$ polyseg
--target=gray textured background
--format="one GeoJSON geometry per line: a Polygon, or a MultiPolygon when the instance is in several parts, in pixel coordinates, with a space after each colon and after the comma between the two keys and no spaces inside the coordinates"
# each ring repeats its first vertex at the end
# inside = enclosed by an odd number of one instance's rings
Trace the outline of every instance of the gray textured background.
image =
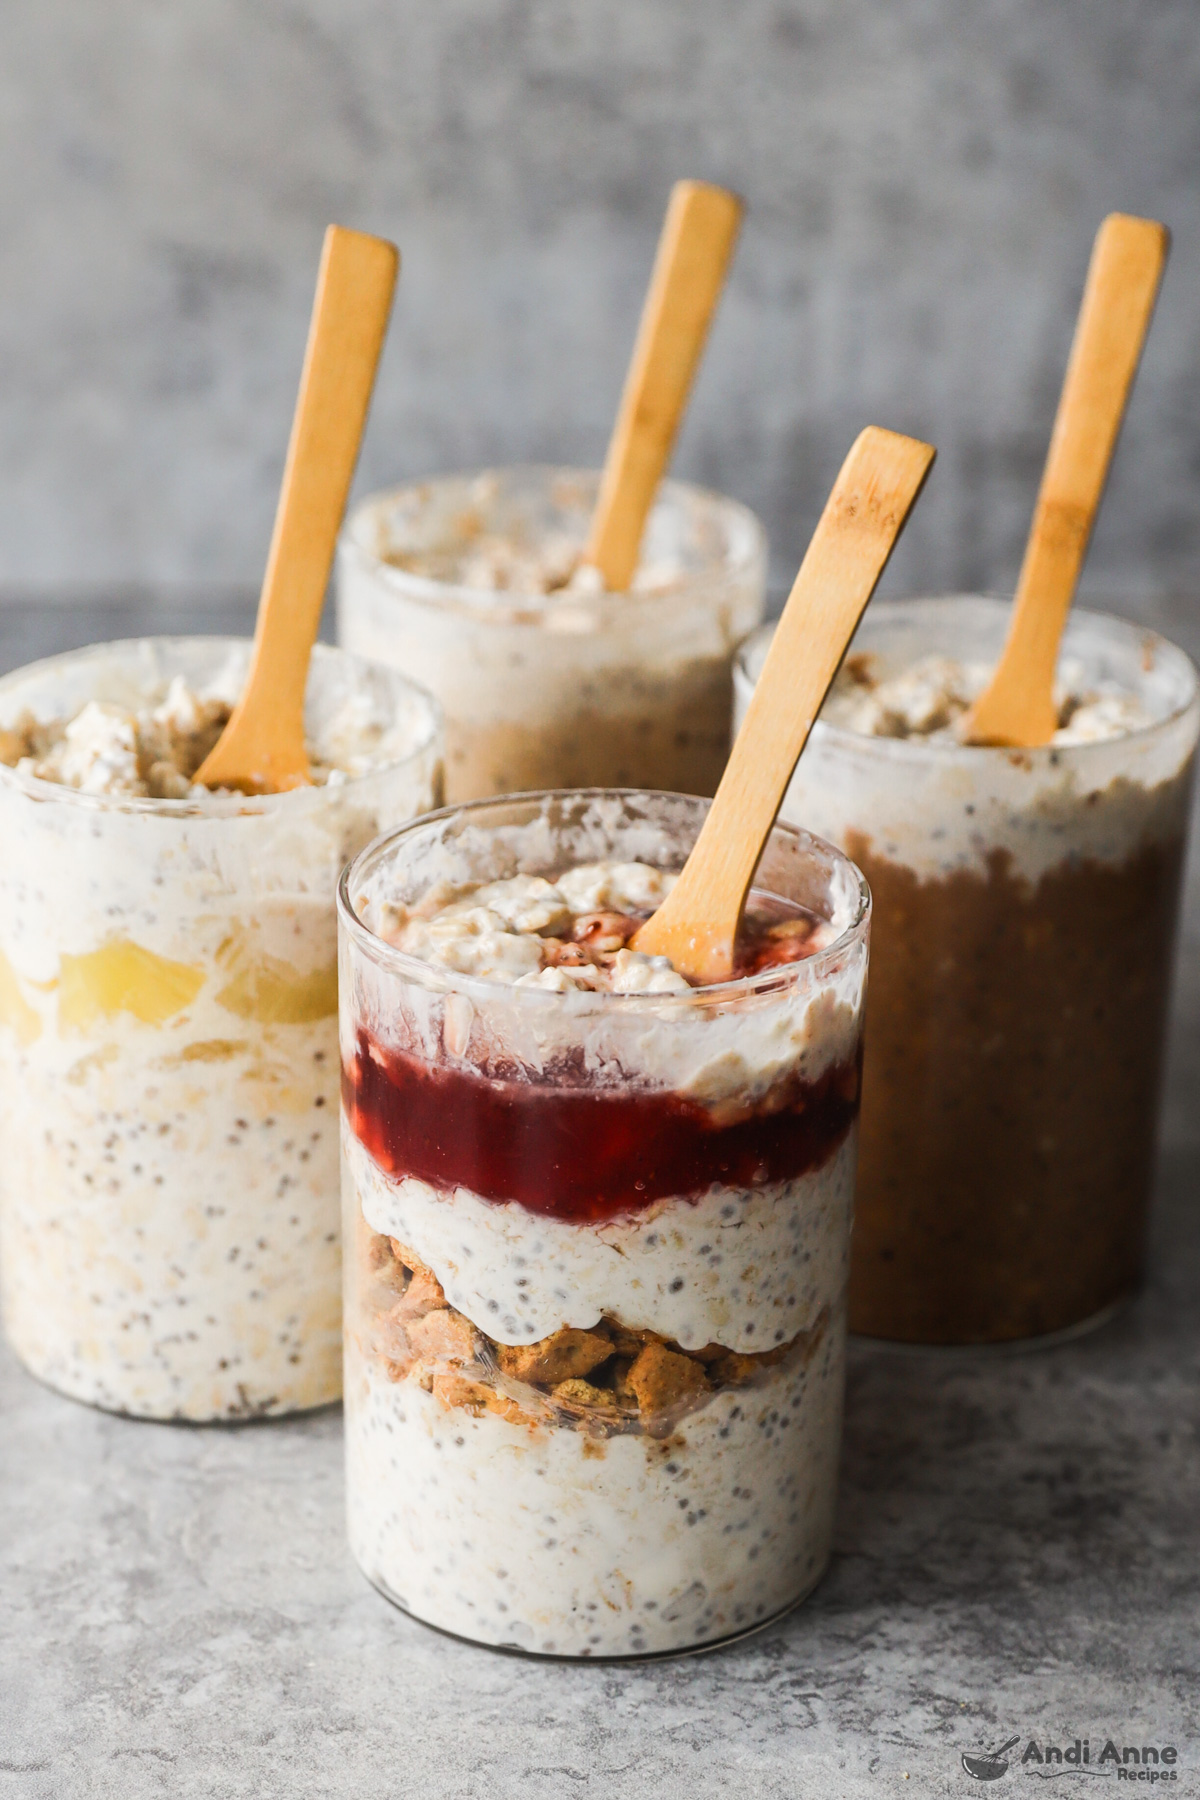
{"type": "Polygon", "coordinates": [[[103,0],[8,0],[0,20],[0,595],[79,597],[131,587],[217,599],[257,585],[294,394],[321,231],[329,218],[396,236],[406,262],[359,487],[492,458],[600,459],[670,182],[683,173],[723,180],[749,197],[750,216],[678,458],[678,470],[740,496],[766,517],[785,576],[854,431],[870,419],[936,440],[942,459],[888,580],[892,591],[1013,582],[1093,232],[1113,207],[1160,215],[1177,234],[1172,263],[1087,578],[1090,592],[1143,602],[1200,588],[1200,311],[1200,34],[1195,0],[516,0],[103,0]]]}

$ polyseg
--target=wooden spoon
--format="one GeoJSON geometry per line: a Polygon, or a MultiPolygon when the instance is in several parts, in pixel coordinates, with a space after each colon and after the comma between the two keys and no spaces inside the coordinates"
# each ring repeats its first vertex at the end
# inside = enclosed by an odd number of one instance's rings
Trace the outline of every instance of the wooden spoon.
{"type": "Polygon", "coordinates": [[[304,700],[310,659],[390,313],[399,261],[395,245],[378,238],[330,225],[325,236],[299,392],[258,612],[254,648],[245,688],[221,736],[194,778],[201,784],[258,793],[287,790],[311,782],[304,733],[304,700]]]}
{"type": "Polygon", "coordinates": [[[657,912],[636,933],[630,947],[650,955],[668,955],[677,970],[697,982],[724,981],[732,977],[736,936],[750,884],[788,783],[836,671],[935,457],[930,445],[871,426],[861,433],[842,467],[794,583],[712,806],[677,884],[657,912]]]}
{"type": "Polygon", "coordinates": [[[1166,227],[1150,220],[1115,213],[1104,220],[1096,238],[1005,647],[989,683],[961,723],[965,742],[1031,747],[1048,743],[1058,724],[1052,693],[1060,640],[1076,588],[1128,398],[1152,314],[1170,241],[1166,227]]]}
{"type": "Polygon", "coordinates": [[[609,592],[627,591],[636,567],[645,523],[674,442],[712,316],[721,291],[743,210],[741,199],[721,188],[698,181],[678,181],[672,190],[633,353],[610,443],[583,561],[600,569],[609,592]]]}

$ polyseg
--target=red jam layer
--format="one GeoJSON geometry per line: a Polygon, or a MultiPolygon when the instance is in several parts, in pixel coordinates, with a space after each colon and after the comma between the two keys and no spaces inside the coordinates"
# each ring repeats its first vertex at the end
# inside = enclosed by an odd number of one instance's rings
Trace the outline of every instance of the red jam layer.
{"type": "Polygon", "coordinates": [[[637,1213],[665,1196],[698,1196],[715,1183],[747,1188],[795,1178],[821,1167],[844,1140],[858,1111],[858,1061],[831,1068],[813,1084],[795,1082],[772,1110],[721,1124],[706,1109],[669,1090],[613,1089],[486,1077],[458,1066],[430,1064],[406,1053],[383,1049],[361,1031],[353,1060],[343,1068],[343,1103],[350,1126],[380,1168],[391,1177],[414,1176],[442,1189],[461,1185],[496,1203],[516,1201],[531,1212],[573,1223],[600,1223],[637,1213]]]}

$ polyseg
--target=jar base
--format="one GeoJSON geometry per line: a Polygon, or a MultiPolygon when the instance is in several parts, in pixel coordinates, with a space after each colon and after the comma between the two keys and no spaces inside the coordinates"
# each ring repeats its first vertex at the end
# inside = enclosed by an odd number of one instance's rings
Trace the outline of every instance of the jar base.
{"type": "Polygon", "coordinates": [[[342,1407],[341,1391],[301,1405],[276,1406],[270,1402],[261,1406],[249,1405],[246,1410],[214,1413],[199,1417],[155,1411],[143,1411],[77,1392],[33,1367],[13,1341],[6,1336],[5,1342],[23,1371],[47,1391],[72,1403],[137,1423],[201,1429],[218,1428],[240,1428],[300,1418],[342,1407]]]}
{"type": "Polygon", "coordinates": [[[423,1627],[456,1642],[493,1653],[541,1663],[565,1663],[577,1665],[626,1664],[647,1663],[698,1656],[721,1650],[764,1632],[804,1604],[824,1578],[829,1562],[828,1557],[811,1583],[797,1596],[768,1617],[704,1643],[668,1649],[610,1655],[568,1654],[529,1650],[514,1644],[497,1644],[466,1636],[435,1624],[410,1609],[394,1595],[383,1581],[360,1570],[372,1587],[397,1610],[423,1627]]]}
{"type": "Polygon", "coordinates": [[[1040,1335],[1013,1339],[921,1341],[887,1337],[852,1331],[849,1335],[851,1343],[906,1354],[932,1356],[969,1350],[995,1357],[1018,1356],[1055,1348],[1089,1335],[1101,1329],[1126,1310],[1137,1296],[1139,1289],[1132,1289],[1086,1317],[1054,1331],[1040,1335]]]}

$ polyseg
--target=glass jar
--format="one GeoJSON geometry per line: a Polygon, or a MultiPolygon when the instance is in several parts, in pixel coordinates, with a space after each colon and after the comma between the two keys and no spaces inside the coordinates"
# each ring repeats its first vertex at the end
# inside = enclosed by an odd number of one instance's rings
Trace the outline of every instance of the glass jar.
{"type": "Polygon", "coordinates": [[[593,791],[498,800],[444,813],[382,839],[353,864],[340,885],[348,1507],[351,1549],[367,1576],[389,1598],[422,1620],[484,1644],[565,1657],[667,1654],[741,1635],[797,1603],[819,1579],[830,1553],[844,1380],[844,1297],[851,1212],[869,896],[857,870],[834,849],[786,826],[772,832],[756,889],[833,922],[838,935],[813,958],[705,990],[636,995],[512,986],[432,966],[394,948],[364,922],[443,883],[484,881],[615,858],[680,869],[706,814],[705,801],[665,794],[593,791]]]}
{"type": "MultiPolygon", "coordinates": [[[[1153,1178],[1167,1012],[1200,704],[1195,671],[1185,655],[1148,629],[1080,610],[1068,622],[1060,665],[1091,685],[1108,684],[1140,701],[1149,726],[1111,738],[1021,751],[865,735],[818,721],[784,803],[783,815],[831,838],[865,870],[874,897],[874,944],[850,1298],[850,1327],[868,1335],[931,1344],[1035,1339],[1103,1318],[1139,1284],[1153,1178]]],[[[874,605],[852,645],[882,680],[933,654],[993,665],[1008,629],[1009,603],[976,596],[874,605]]],[[[770,634],[762,632],[744,648],[737,673],[739,719],[761,667],[770,634]]]]}
{"type": "Polygon", "coordinates": [[[624,595],[572,584],[546,593],[538,588],[566,578],[585,540],[600,477],[596,473],[559,468],[521,467],[435,479],[370,498],[354,512],[343,535],[338,562],[338,640],[353,652],[397,666],[440,698],[447,720],[447,798],[455,802],[506,792],[578,786],[631,786],[712,794],[728,753],[733,651],[763,616],[766,538],[755,516],[736,502],[677,482],[664,482],[650,516],[634,586],[624,595]]]}
{"type": "MultiPolygon", "coordinates": [[[[208,794],[169,801],[85,792],[0,765],[0,1271],[5,1327],[16,1354],[39,1379],[80,1400],[141,1417],[200,1421],[292,1412],[335,1400],[340,1392],[340,1261],[338,1199],[335,885],[342,865],[382,828],[439,803],[441,735],[437,704],[397,674],[318,646],[308,688],[308,742],[328,761],[361,756],[365,772],[270,797],[208,794]]],[[[105,644],[29,666],[0,681],[0,727],[73,717],[91,700],[137,709],[160,699],[172,676],[235,698],[244,680],[249,644],[217,637],[105,644]]]]}

